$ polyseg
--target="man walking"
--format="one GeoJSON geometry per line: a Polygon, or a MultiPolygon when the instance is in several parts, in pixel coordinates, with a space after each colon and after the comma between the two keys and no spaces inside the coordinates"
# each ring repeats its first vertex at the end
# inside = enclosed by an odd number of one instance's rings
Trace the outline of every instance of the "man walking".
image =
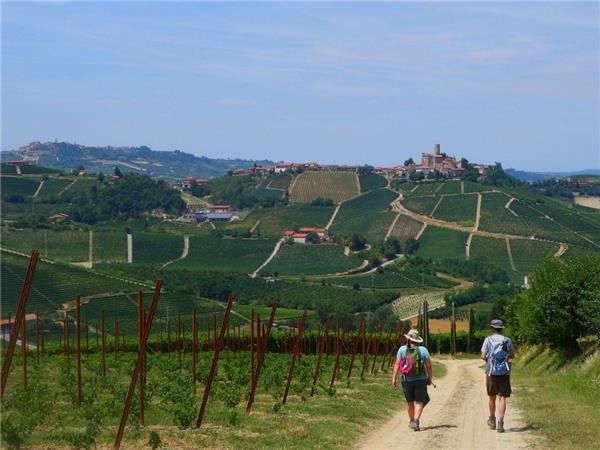
{"type": "Polygon", "coordinates": [[[397,380],[398,372],[402,373],[402,385],[403,393],[407,403],[407,410],[410,422],[408,427],[416,431],[420,431],[419,421],[425,406],[430,401],[427,391],[427,386],[432,384],[432,367],[430,355],[426,347],[418,345],[424,341],[419,335],[418,330],[411,330],[405,336],[407,340],[407,344],[400,347],[397,354],[397,361],[394,367],[392,377],[392,385],[395,390],[398,386],[397,380]]]}
{"type": "Polygon", "coordinates": [[[486,386],[488,397],[489,411],[490,415],[487,423],[491,430],[495,429],[500,433],[504,432],[504,419],[506,408],[506,399],[511,395],[510,372],[511,368],[509,360],[515,357],[514,347],[511,340],[501,334],[504,327],[502,320],[496,319],[491,321],[490,326],[493,333],[484,340],[481,350],[481,357],[486,363],[486,386]],[[498,398],[498,416],[496,422],[496,398],[498,398]]]}

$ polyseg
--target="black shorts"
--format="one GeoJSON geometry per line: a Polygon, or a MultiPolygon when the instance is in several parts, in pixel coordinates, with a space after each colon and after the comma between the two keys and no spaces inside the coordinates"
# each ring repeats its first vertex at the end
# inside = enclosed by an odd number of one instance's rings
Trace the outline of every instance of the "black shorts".
{"type": "Polygon", "coordinates": [[[417,402],[427,404],[430,400],[427,391],[427,380],[418,380],[414,381],[402,381],[402,387],[404,396],[407,402],[417,402]]]}
{"type": "Polygon", "coordinates": [[[486,387],[488,396],[494,396],[498,395],[506,398],[510,397],[512,390],[511,391],[510,376],[508,375],[499,375],[493,376],[486,376],[486,387]]]}

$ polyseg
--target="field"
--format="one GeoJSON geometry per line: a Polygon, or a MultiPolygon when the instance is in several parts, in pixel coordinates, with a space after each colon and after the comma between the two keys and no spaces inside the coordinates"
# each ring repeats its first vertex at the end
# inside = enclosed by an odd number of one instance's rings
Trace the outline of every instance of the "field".
{"type": "Polygon", "coordinates": [[[346,200],[359,194],[356,174],[352,172],[318,172],[309,171],[301,173],[294,182],[291,189],[290,195],[292,202],[309,203],[318,198],[330,199],[337,203],[346,200]]]}
{"type": "Polygon", "coordinates": [[[439,197],[429,196],[422,197],[409,197],[403,200],[402,203],[406,208],[414,212],[424,215],[430,215],[433,209],[440,199],[439,197]]]}
{"type": "MultiPolygon", "coordinates": [[[[480,260],[494,265],[502,269],[512,278],[518,278],[512,269],[508,255],[506,241],[501,239],[497,239],[478,236],[474,236],[471,242],[470,253],[471,260],[480,260]]],[[[517,242],[514,239],[512,243],[517,242]]]]}
{"type": "Polygon", "coordinates": [[[86,231],[59,231],[35,229],[3,229],[1,238],[3,247],[23,253],[30,254],[33,249],[39,251],[41,256],[66,262],[79,262],[88,261],[89,249],[89,233],[86,231]]]}
{"type": "Polygon", "coordinates": [[[474,225],[476,216],[477,197],[474,195],[458,195],[456,196],[445,196],[437,208],[434,213],[434,217],[441,220],[460,223],[466,225],[474,225]]]}
{"type": "Polygon", "coordinates": [[[50,178],[45,180],[43,185],[38,195],[38,198],[47,198],[59,195],[67,186],[73,182],[73,179],[65,178],[50,178]]]}
{"type": "Polygon", "coordinates": [[[292,180],[292,175],[286,173],[282,173],[277,175],[270,179],[270,182],[267,188],[274,189],[286,190],[289,186],[292,180]]]}
{"type": "Polygon", "coordinates": [[[487,186],[480,183],[478,183],[470,181],[464,181],[464,193],[482,192],[497,189],[495,186],[487,186]]]}
{"type": "Polygon", "coordinates": [[[388,210],[390,204],[397,196],[395,193],[387,189],[379,189],[343,203],[335,219],[331,228],[332,233],[341,236],[350,236],[356,233],[364,235],[369,240],[373,241],[382,240],[385,236],[395,216],[396,215],[388,210]]]}
{"type": "Polygon", "coordinates": [[[411,196],[425,196],[434,195],[438,190],[443,183],[435,181],[427,181],[425,182],[420,182],[417,189],[413,192],[412,192],[411,196]]]}
{"type": "Polygon", "coordinates": [[[285,193],[285,190],[270,188],[271,178],[265,178],[253,193],[254,196],[260,199],[268,199],[272,198],[277,199],[282,199],[285,193]]]}
{"type": "Polygon", "coordinates": [[[0,190],[3,196],[18,194],[27,197],[33,195],[39,186],[40,182],[40,178],[28,178],[16,176],[0,176],[0,190]]]}
{"type": "Polygon", "coordinates": [[[520,275],[524,275],[532,273],[537,265],[546,257],[555,254],[559,247],[558,244],[548,242],[525,240],[511,240],[511,247],[513,260],[517,270],[520,275]]]}
{"type": "MultiPolygon", "coordinates": [[[[123,231],[95,231],[93,234],[93,260],[95,263],[100,262],[124,262],[127,258],[127,234],[123,231]]],[[[139,247],[144,244],[139,242],[137,249],[141,250],[139,247]]],[[[140,237],[136,232],[135,237],[140,237]]]]}
{"type": "Polygon", "coordinates": [[[333,206],[315,206],[300,204],[293,204],[295,205],[255,209],[248,216],[244,221],[249,230],[260,219],[260,223],[255,231],[263,237],[281,237],[284,230],[288,229],[295,230],[301,227],[324,227],[332,215],[334,208],[333,206]]]}
{"type": "Polygon", "coordinates": [[[460,232],[442,228],[428,226],[419,239],[419,247],[417,254],[422,257],[434,259],[455,258],[464,259],[465,255],[465,249],[467,237],[467,233],[460,232]]]}
{"type": "Polygon", "coordinates": [[[356,256],[344,256],[344,247],[330,244],[310,245],[294,244],[292,245],[284,245],[273,260],[263,269],[263,272],[272,274],[276,272],[280,275],[310,275],[331,274],[345,271],[359,267],[362,264],[363,258],[356,256]]]}
{"type": "Polygon", "coordinates": [[[509,199],[504,193],[487,193],[483,195],[481,210],[480,225],[481,230],[517,235],[526,236],[530,236],[532,231],[523,219],[512,214],[505,206],[509,199]]]}
{"type": "Polygon", "coordinates": [[[62,203],[58,203],[54,204],[33,202],[31,203],[14,203],[3,201],[1,203],[2,219],[9,220],[15,220],[30,216],[48,216],[59,212],[68,213],[69,205],[62,203]]]}
{"type": "Polygon", "coordinates": [[[461,182],[456,180],[451,180],[453,181],[448,181],[444,182],[442,187],[438,190],[437,194],[460,194],[461,192],[461,182]]]}
{"type": "Polygon", "coordinates": [[[391,237],[395,237],[404,242],[410,239],[415,239],[418,233],[424,224],[410,217],[405,215],[401,215],[398,219],[390,235],[391,237]]]}
{"type": "Polygon", "coordinates": [[[256,269],[264,262],[275,246],[275,241],[268,239],[233,239],[194,235],[190,237],[190,244],[189,253],[187,257],[170,265],[170,268],[201,269],[250,272],[256,269]]]}
{"type": "Polygon", "coordinates": [[[416,270],[397,270],[394,268],[385,268],[382,274],[378,271],[368,275],[357,275],[349,277],[338,277],[327,280],[335,285],[353,286],[357,285],[363,288],[369,288],[380,289],[385,288],[389,289],[420,288],[426,287],[431,288],[449,288],[454,286],[454,284],[430,274],[420,272],[416,270]]]}
{"type": "Polygon", "coordinates": [[[383,177],[379,175],[374,173],[363,175],[359,175],[359,180],[362,193],[387,186],[387,180],[383,177]]]}
{"type": "MultiPolygon", "coordinates": [[[[40,260],[36,271],[28,304],[28,312],[39,310],[44,313],[52,313],[61,308],[63,302],[73,301],[77,295],[86,296],[95,294],[121,292],[128,292],[138,289],[138,285],[102,276],[90,271],[62,264],[50,264],[40,260]]],[[[1,290],[2,296],[2,312],[3,316],[14,313],[22,284],[27,268],[28,258],[2,252],[1,274],[2,278],[1,290]]]]}
{"type": "Polygon", "coordinates": [[[184,244],[182,236],[173,234],[161,233],[140,232],[132,234],[133,248],[133,262],[138,264],[161,265],[167,262],[175,259],[181,256],[184,244]]]}

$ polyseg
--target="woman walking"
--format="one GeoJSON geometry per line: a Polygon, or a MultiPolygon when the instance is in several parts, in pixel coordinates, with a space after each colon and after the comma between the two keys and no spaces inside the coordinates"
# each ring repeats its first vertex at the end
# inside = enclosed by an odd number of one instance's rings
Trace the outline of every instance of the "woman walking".
{"type": "Polygon", "coordinates": [[[397,359],[392,376],[392,385],[395,390],[398,386],[397,379],[398,373],[402,373],[402,385],[403,393],[407,403],[407,410],[409,418],[409,427],[415,431],[420,431],[419,422],[424,408],[430,399],[427,390],[427,386],[432,384],[432,367],[430,355],[426,347],[420,345],[423,341],[417,330],[410,330],[405,336],[407,339],[407,343],[399,348],[397,355],[397,359]]]}

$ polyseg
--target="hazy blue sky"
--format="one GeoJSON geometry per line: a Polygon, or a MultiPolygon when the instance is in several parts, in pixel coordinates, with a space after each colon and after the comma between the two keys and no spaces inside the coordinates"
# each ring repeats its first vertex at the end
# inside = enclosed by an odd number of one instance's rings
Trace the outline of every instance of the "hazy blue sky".
{"type": "Polygon", "coordinates": [[[12,149],[34,140],[65,140],[91,145],[147,145],[156,149],[177,149],[214,157],[238,157],[393,165],[441,143],[443,151],[480,162],[501,161],[505,167],[547,170],[569,170],[600,167],[599,114],[599,7],[597,3],[285,3],[2,3],[2,150],[12,149]]]}

